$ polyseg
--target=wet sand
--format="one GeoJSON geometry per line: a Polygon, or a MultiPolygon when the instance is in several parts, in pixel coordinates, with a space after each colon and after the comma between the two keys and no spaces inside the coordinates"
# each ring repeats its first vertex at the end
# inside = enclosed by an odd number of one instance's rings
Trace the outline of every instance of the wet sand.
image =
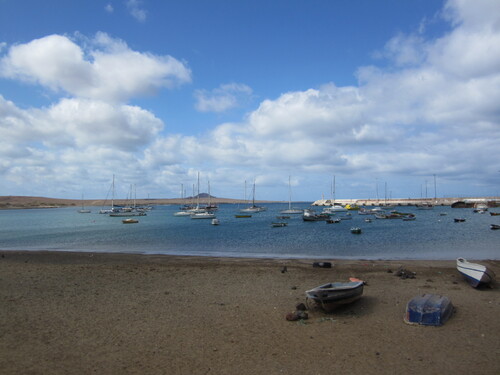
{"type": "MultiPolygon", "coordinates": [[[[324,259],[333,263],[333,268],[313,268],[310,260],[268,260],[83,253],[27,252],[0,251],[0,374],[369,374],[500,374],[500,290],[498,284],[483,290],[472,289],[456,271],[455,261],[340,261],[324,259]],[[328,314],[318,309],[309,309],[309,320],[290,322],[284,318],[298,303],[305,302],[305,290],[332,281],[346,281],[351,276],[367,281],[362,299],[328,314]],[[450,320],[441,327],[410,326],[402,322],[406,304],[411,298],[424,293],[441,294],[450,298],[456,309],[450,320]],[[401,266],[417,274],[414,279],[400,279],[394,272],[401,266]]],[[[480,261],[487,265],[500,275],[500,261],[480,261]]]]}

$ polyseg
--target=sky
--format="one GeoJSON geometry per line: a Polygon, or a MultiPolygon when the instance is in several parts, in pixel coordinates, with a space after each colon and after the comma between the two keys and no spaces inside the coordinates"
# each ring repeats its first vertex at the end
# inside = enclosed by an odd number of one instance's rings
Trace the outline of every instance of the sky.
{"type": "Polygon", "coordinates": [[[200,193],[209,191],[213,196],[238,199],[246,197],[255,182],[257,199],[288,201],[290,180],[293,200],[309,201],[332,197],[350,199],[500,196],[500,0],[379,0],[241,0],[193,0],[173,1],[151,0],[44,0],[0,0],[0,195],[20,195],[68,198],[104,199],[115,176],[115,197],[127,198],[132,186],[138,198],[172,198],[196,194],[199,175],[200,193]]]}

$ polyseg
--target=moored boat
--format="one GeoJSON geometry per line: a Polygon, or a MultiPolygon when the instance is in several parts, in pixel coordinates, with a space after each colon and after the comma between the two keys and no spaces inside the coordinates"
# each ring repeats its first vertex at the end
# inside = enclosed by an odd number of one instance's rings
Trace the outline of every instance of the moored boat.
{"type": "Polygon", "coordinates": [[[465,222],[466,221],[465,218],[456,218],[455,217],[454,222],[465,222]]]}
{"type": "Polygon", "coordinates": [[[212,225],[219,225],[220,223],[218,219],[217,218],[213,218],[211,222],[212,225]]]}
{"type": "Polygon", "coordinates": [[[191,219],[213,219],[215,218],[215,214],[212,212],[199,212],[195,213],[192,213],[191,215],[191,219]]]}
{"type": "Polygon", "coordinates": [[[325,221],[329,219],[331,217],[327,214],[323,214],[325,213],[318,214],[312,210],[304,210],[304,212],[302,216],[304,222],[305,221],[325,221]]]}
{"type": "Polygon", "coordinates": [[[287,223],[285,222],[275,222],[270,225],[273,227],[286,227],[287,225],[287,223]]]}
{"type": "Polygon", "coordinates": [[[349,230],[351,230],[351,233],[356,234],[361,234],[362,232],[361,228],[359,227],[353,227],[349,230]]]}
{"type": "Polygon", "coordinates": [[[491,224],[490,227],[490,229],[495,230],[500,229],[500,225],[495,224],[491,224]]]}
{"type": "Polygon", "coordinates": [[[437,326],[443,325],[451,316],[454,310],[454,308],[448,297],[439,295],[429,294],[423,294],[423,295],[415,297],[408,302],[406,309],[406,313],[404,317],[404,321],[409,324],[437,326]]]}
{"type": "Polygon", "coordinates": [[[488,285],[494,280],[495,276],[494,272],[490,269],[483,265],[469,262],[465,259],[460,257],[461,258],[457,258],[457,269],[466,279],[472,287],[476,288],[480,286],[488,285]]]}
{"type": "Polygon", "coordinates": [[[133,224],[138,223],[140,222],[136,219],[129,218],[127,219],[122,220],[122,223],[125,224],[133,224]]]}
{"type": "Polygon", "coordinates": [[[354,302],[362,296],[364,283],[363,281],[358,281],[354,282],[335,282],[322,285],[305,292],[306,294],[306,304],[310,298],[324,309],[324,310],[329,311],[333,310],[337,306],[354,302]]]}

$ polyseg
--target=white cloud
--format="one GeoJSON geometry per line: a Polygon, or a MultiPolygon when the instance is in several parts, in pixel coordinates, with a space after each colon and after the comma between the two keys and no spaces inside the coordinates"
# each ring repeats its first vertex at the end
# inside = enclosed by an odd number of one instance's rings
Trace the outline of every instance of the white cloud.
{"type": "Polygon", "coordinates": [[[125,101],[133,97],[152,94],[163,87],[169,87],[191,81],[191,72],[184,64],[170,56],[158,56],[148,53],[141,53],[130,49],[123,41],[111,38],[106,33],[98,33],[94,39],[90,41],[90,48],[86,51],[66,36],[52,35],[34,40],[28,43],[12,46],[9,50],[7,55],[0,60],[0,76],[39,84],[54,90],[61,90],[75,96],[93,99],[111,101],[125,101]]]}
{"type": "Polygon", "coordinates": [[[114,10],[113,6],[109,3],[104,7],[106,8],[104,8],[106,12],[111,13],[115,12],[114,11],[114,10]]]}
{"type": "Polygon", "coordinates": [[[138,21],[140,22],[144,22],[146,20],[147,14],[146,10],[142,9],[141,4],[142,6],[142,2],[138,0],[127,0],[125,3],[127,8],[132,16],[138,21]]]}
{"type": "Polygon", "coordinates": [[[195,108],[201,112],[223,112],[236,107],[249,100],[252,94],[252,89],[246,85],[237,83],[232,83],[228,84],[224,84],[211,91],[203,90],[196,90],[194,94],[196,101],[195,108]]]}

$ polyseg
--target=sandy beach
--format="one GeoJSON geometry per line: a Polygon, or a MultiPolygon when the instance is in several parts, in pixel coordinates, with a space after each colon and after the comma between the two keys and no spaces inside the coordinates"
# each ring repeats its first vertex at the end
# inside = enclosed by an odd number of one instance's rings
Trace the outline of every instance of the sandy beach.
{"type": "MultiPolygon", "coordinates": [[[[2,374],[340,374],[500,374],[500,290],[497,283],[491,288],[480,290],[472,289],[456,271],[455,261],[340,261],[324,259],[334,264],[332,268],[314,268],[310,260],[280,260],[212,258],[113,254],[0,251],[0,369],[2,374]],[[362,299],[328,314],[315,308],[308,309],[309,320],[290,322],[285,319],[286,314],[295,310],[297,304],[305,301],[305,290],[332,281],[346,281],[351,276],[367,281],[362,299]],[[406,304],[411,298],[424,293],[441,294],[450,298],[457,311],[442,327],[411,326],[402,322],[406,304]],[[402,279],[394,273],[401,266],[416,274],[414,279],[402,279]]],[[[500,261],[481,261],[496,272],[500,276],[500,261]]]]}

